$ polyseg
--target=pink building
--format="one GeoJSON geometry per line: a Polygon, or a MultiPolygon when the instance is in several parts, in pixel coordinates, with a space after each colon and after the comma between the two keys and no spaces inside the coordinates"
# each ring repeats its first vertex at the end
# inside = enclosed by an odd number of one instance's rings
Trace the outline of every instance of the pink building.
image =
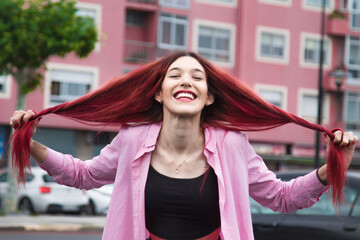
{"type": "MultiPolygon", "coordinates": [[[[190,50],[201,54],[223,69],[249,85],[268,101],[290,112],[298,115],[312,122],[316,122],[317,110],[319,52],[321,23],[321,0],[158,0],[130,0],[126,1],[114,0],[82,0],[78,2],[78,14],[91,16],[98,26],[101,36],[94,52],[86,59],[78,59],[71,55],[64,58],[52,58],[48,64],[48,70],[43,86],[28,96],[27,108],[37,111],[78,97],[102,85],[111,78],[128,72],[147,62],[152,61],[170,51],[179,50],[190,50]]],[[[325,28],[323,85],[325,92],[323,125],[329,128],[339,127],[357,132],[360,136],[360,0],[326,0],[326,24],[325,28]],[[339,89],[330,73],[345,65],[351,76],[343,82],[339,89]]],[[[315,135],[314,131],[291,125],[272,130],[253,133],[247,133],[256,150],[269,164],[282,162],[293,163],[313,163],[315,135]]],[[[96,130],[67,119],[55,117],[46,117],[41,122],[41,128],[35,138],[54,149],[86,159],[98,154],[100,149],[110,140],[116,130],[110,129],[96,137],[96,130]]],[[[16,90],[15,82],[9,77],[3,75],[0,79],[0,158],[0,166],[5,164],[6,154],[4,150],[10,130],[8,121],[15,107],[16,90]]],[[[358,155],[353,164],[360,163],[358,155]]]]}

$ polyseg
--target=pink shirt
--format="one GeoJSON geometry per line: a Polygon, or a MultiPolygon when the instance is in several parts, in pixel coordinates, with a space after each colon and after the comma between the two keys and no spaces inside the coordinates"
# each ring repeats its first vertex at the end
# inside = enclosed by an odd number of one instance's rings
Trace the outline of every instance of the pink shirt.
{"type": "MultiPolygon", "coordinates": [[[[219,198],[219,204],[221,216],[221,238],[228,240],[247,240],[254,239],[252,225],[249,199],[249,195],[261,204],[279,212],[290,212],[295,210],[312,206],[327,188],[318,181],[315,171],[289,182],[283,182],[275,178],[274,173],[268,170],[263,161],[255,152],[250,145],[246,136],[242,132],[228,131],[208,126],[205,130],[205,144],[204,153],[209,164],[214,170],[218,178],[219,198]]],[[[161,128],[161,124],[148,125],[132,127],[122,127],[113,141],[102,150],[99,156],[87,161],[82,161],[69,155],[65,155],[50,149],[47,158],[40,166],[48,171],[58,183],[82,189],[96,188],[105,184],[114,183],[114,187],[105,225],[102,239],[108,240],[112,239],[143,240],[150,236],[145,226],[145,214],[144,191],[150,162],[151,154],[154,149],[161,128]]]]}

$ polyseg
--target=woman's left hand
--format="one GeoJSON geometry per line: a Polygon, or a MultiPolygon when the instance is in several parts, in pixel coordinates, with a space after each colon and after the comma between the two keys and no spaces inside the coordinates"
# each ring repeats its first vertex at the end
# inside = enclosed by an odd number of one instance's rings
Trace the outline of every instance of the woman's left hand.
{"type": "MultiPolygon", "coordinates": [[[[334,141],[333,139],[334,144],[339,145],[342,150],[343,156],[347,164],[346,167],[348,168],[350,164],[353,157],[356,145],[358,142],[358,137],[353,134],[353,132],[345,132],[337,131],[333,134],[335,135],[334,141]]],[[[331,141],[329,137],[326,135],[326,152],[328,153],[330,146],[331,141]]]]}

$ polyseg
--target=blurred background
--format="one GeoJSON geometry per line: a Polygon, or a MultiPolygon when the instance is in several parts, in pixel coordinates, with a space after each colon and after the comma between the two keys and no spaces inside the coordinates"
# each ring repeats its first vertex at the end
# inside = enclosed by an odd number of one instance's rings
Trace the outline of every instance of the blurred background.
{"type": "MultiPolygon", "coordinates": [[[[318,113],[319,71],[320,48],[323,30],[322,93],[323,97],[321,124],[330,129],[337,127],[360,134],[360,0],[325,0],[325,10],[321,6],[321,0],[174,0],[129,0],[125,1],[113,0],[85,0],[76,2],[77,16],[87,16],[92,19],[99,33],[98,41],[88,57],[80,59],[71,52],[64,57],[52,56],[46,61],[47,65],[41,85],[28,94],[25,109],[32,109],[36,111],[76,98],[102,85],[113,77],[122,75],[144,64],[175,50],[190,50],[200,54],[250,86],[264,98],[274,104],[311,122],[317,122],[318,113]],[[325,13],[325,25],[322,25],[322,9],[325,13]]],[[[271,130],[248,134],[254,147],[272,169],[313,167],[314,163],[316,140],[314,131],[291,125],[271,130]]],[[[82,159],[88,159],[96,155],[114,136],[116,129],[107,130],[98,135],[96,129],[63,118],[49,117],[42,119],[39,131],[35,139],[59,151],[71,154],[82,159]]],[[[10,135],[9,118],[16,107],[17,89],[16,82],[11,75],[3,73],[0,78],[0,167],[6,167],[7,163],[6,144],[10,135]]],[[[352,164],[352,168],[360,168],[360,155],[357,151],[352,164]]],[[[320,160],[324,159],[324,148],[322,138],[320,144],[320,160]]]]}
{"type": "MultiPolygon", "coordinates": [[[[45,62],[47,67],[41,71],[44,76],[39,86],[27,94],[25,109],[31,109],[38,112],[45,108],[67,101],[75,99],[104,84],[113,77],[120,76],[176,50],[190,50],[198,53],[251,87],[261,96],[268,101],[311,122],[320,123],[329,129],[340,128],[360,134],[360,0],[167,0],[83,0],[75,2],[76,16],[90,19],[99,34],[92,52],[84,58],[79,58],[73,52],[49,56],[45,62]]],[[[323,137],[316,137],[314,131],[291,125],[287,125],[273,130],[247,133],[254,148],[263,158],[270,169],[277,171],[292,169],[311,169],[318,166],[325,160],[325,149],[323,137]]],[[[41,120],[40,127],[34,138],[52,148],[85,160],[97,155],[104,146],[110,142],[117,132],[116,128],[107,128],[97,135],[98,128],[91,127],[63,118],[48,116],[41,120]]],[[[10,73],[5,71],[0,74],[0,168],[7,169],[8,161],[6,146],[11,134],[9,119],[17,107],[18,83],[10,73]]],[[[360,152],[356,150],[351,169],[360,170],[360,152]]]]}
{"type": "MultiPolygon", "coordinates": [[[[57,185],[47,173],[36,167],[36,163],[32,160],[32,173],[27,177],[26,188],[15,189],[16,183],[9,183],[9,157],[6,146],[12,131],[8,120],[16,108],[38,111],[79,97],[103,85],[113,77],[120,76],[176,50],[189,50],[198,53],[248,85],[269,102],[314,123],[321,124],[329,129],[338,128],[354,132],[360,137],[360,0],[115,0],[83,0],[67,5],[70,1],[41,0],[43,6],[36,5],[36,1],[12,0],[1,0],[0,7],[0,213],[5,213],[5,201],[15,203],[16,210],[27,215],[66,212],[82,215],[106,215],[112,191],[112,185],[89,191],[76,190],[57,185]],[[12,200],[5,200],[7,195],[12,195],[12,200]]],[[[360,209],[359,190],[360,176],[360,154],[357,149],[350,168],[356,173],[351,173],[344,189],[346,202],[342,212],[335,212],[327,196],[312,208],[287,215],[274,213],[251,201],[255,239],[359,239],[360,209]]],[[[307,173],[325,162],[325,148],[322,136],[304,128],[290,124],[272,130],[246,133],[257,153],[261,156],[271,170],[287,173],[277,175],[285,180],[307,173]]],[[[98,155],[101,149],[113,139],[117,132],[116,128],[106,128],[99,134],[100,128],[90,127],[67,119],[50,116],[41,120],[39,130],[33,138],[58,151],[86,160],[98,155]]],[[[10,219],[2,217],[1,227],[10,219]]],[[[65,220],[71,224],[76,220],[65,220]]],[[[44,222],[51,221],[45,217],[44,222]]]]}

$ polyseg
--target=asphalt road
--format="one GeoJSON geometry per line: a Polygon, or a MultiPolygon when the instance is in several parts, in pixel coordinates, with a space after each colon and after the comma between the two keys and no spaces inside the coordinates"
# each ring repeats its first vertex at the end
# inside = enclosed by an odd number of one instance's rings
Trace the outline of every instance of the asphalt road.
{"type": "Polygon", "coordinates": [[[97,232],[36,232],[22,231],[18,232],[12,231],[2,231],[1,230],[0,235],[1,240],[65,240],[63,239],[70,240],[101,240],[101,233],[97,232]]]}
{"type": "Polygon", "coordinates": [[[16,215],[11,215],[7,216],[0,216],[0,239],[2,240],[2,231],[23,231],[56,232],[97,232],[101,234],[105,223],[105,216],[78,216],[56,215],[40,215],[36,216],[16,215]]]}

